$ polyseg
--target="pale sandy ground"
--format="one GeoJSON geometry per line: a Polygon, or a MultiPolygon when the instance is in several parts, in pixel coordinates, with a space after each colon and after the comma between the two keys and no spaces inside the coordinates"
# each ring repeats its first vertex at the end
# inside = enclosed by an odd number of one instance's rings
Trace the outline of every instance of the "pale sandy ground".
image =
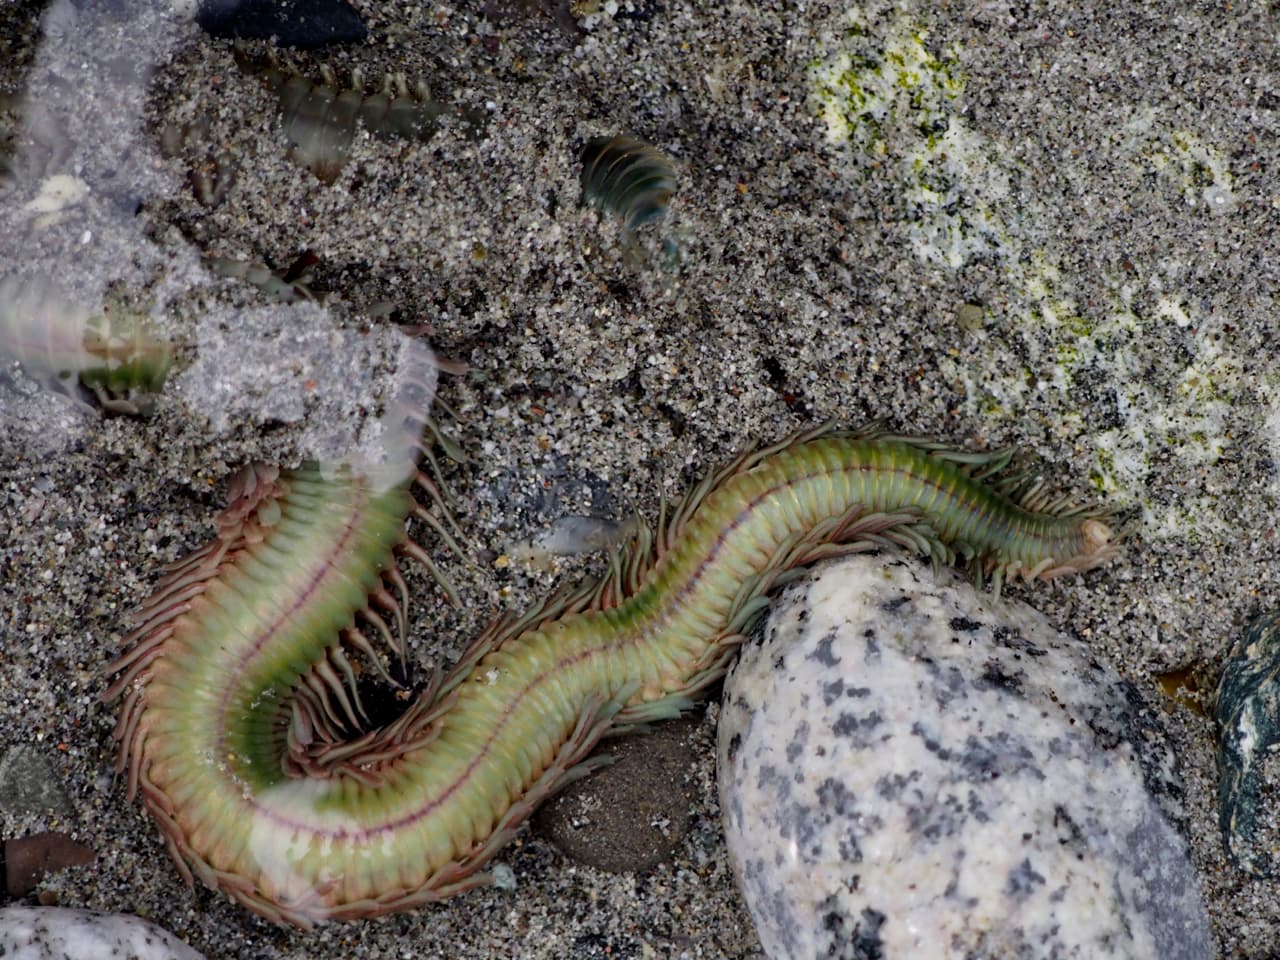
{"type": "Polygon", "coordinates": [[[100,669],[115,653],[126,610],[145,595],[159,565],[207,538],[230,471],[256,455],[287,461],[317,451],[318,405],[298,413],[276,393],[240,406],[213,391],[220,381],[236,390],[291,360],[289,341],[266,339],[288,321],[337,338],[340,355],[305,362],[348,421],[381,389],[346,312],[290,314],[197,268],[193,250],[288,263],[304,247],[321,257],[320,279],[357,307],[388,298],[435,329],[434,344],[473,369],[440,393],[457,411],[456,438],[476,459],[450,471],[477,566],[449,566],[466,600],[454,614],[424,585],[414,610],[419,648],[454,652],[492,611],[543,595],[555,575],[496,563],[502,551],[562,514],[646,512],[740,447],[831,416],[850,423],[886,416],[902,431],[1029,450],[1065,490],[1094,492],[1123,511],[1133,530],[1123,560],[1082,580],[1024,595],[1150,693],[1184,759],[1193,842],[1224,956],[1262,958],[1280,953],[1280,887],[1241,878],[1224,861],[1217,832],[1211,724],[1156,692],[1155,674],[1196,663],[1211,674],[1245,621],[1280,597],[1276,239],[1280,210],[1278,16],[1268,4],[1027,4],[629,3],[599,15],[579,41],[526,12],[486,21],[479,6],[360,2],[375,39],[327,57],[341,75],[353,64],[427,78],[435,93],[491,112],[480,141],[448,131],[426,146],[364,142],[335,186],[325,187],[285,159],[273,100],[218,45],[134,12],[57,23],[55,46],[0,68],[10,90],[28,69],[82,140],[64,166],[90,193],[51,227],[18,210],[37,194],[34,182],[5,197],[4,258],[80,285],[118,277],[171,304],[175,334],[205,346],[150,420],[100,419],[11,384],[1,391],[0,492],[6,534],[0,548],[0,726],[7,741],[43,745],[72,801],[70,817],[4,815],[4,833],[66,828],[100,850],[98,865],[49,882],[62,904],[144,913],[212,957],[755,957],[757,948],[719,843],[710,754],[702,758],[695,829],[674,860],[640,876],[611,876],[571,865],[535,835],[503,854],[518,889],[480,892],[415,914],[303,933],[267,926],[208,890],[182,888],[153,828],[110,775],[114,710],[99,703],[100,669]],[[678,276],[626,261],[613,226],[578,208],[576,151],[588,136],[624,131],[646,138],[673,156],[682,186],[671,216],[685,253],[678,276]],[[222,206],[205,212],[184,184],[189,159],[158,156],[155,124],[203,114],[240,171],[222,206]],[[129,78],[155,49],[172,52],[148,86],[129,78]],[[243,343],[213,345],[218,321],[243,332],[243,343]],[[101,91],[136,91],[120,105],[101,91]]]}

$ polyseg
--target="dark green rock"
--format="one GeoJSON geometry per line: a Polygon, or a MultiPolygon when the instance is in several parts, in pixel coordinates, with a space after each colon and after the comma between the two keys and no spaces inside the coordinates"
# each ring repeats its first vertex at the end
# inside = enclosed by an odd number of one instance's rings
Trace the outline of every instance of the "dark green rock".
{"type": "Polygon", "coordinates": [[[1248,625],[1225,665],[1218,690],[1215,712],[1218,727],[1219,791],[1219,816],[1226,850],[1236,864],[1247,873],[1265,878],[1274,875],[1273,851],[1280,848],[1280,611],[1257,618],[1248,625]]]}

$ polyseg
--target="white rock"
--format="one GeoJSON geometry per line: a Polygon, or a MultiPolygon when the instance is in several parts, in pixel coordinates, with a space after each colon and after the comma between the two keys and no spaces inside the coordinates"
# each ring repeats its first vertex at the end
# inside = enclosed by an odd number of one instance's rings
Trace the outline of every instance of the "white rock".
{"type": "Polygon", "coordinates": [[[52,907],[9,907],[0,909],[0,955],[9,960],[166,960],[203,960],[201,955],[165,931],[135,916],[52,907]]]}
{"type": "Polygon", "coordinates": [[[944,571],[941,576],[903,560],[860,556],[825,568],[783,595],[765,628],[763,642],[747,647],[727,683],[719,733],[719,782],[731,857],[766,951],[771,958],[1149,958],[1194,960],[1213,957],[1208,917],[1182,840],[1167,818],[1182,794],[1159,725],[1130,685],[1095,663],[1081,644],[1059,633],[1026,604],[997,601],[944,571]]]}

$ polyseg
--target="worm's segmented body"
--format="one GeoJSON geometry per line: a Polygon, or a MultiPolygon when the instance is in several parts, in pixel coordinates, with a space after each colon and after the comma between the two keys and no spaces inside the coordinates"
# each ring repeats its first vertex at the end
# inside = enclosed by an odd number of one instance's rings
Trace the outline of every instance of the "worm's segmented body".
{"type": "Polygon", "coordinates": [[[740,458],[693,490],[653,536],[642,529],[598,583],[554,596],[519,619],[500,621],[479,637],[455,667],[387,728],[366,731],[345,647],[373,652],[363,629],[393,634],[383,614],[403,623],[404,590],[394,559],[399,552],[426,558],[403,534],[408,515],[431,519],[402,483],[379,490],[352,472],[251,473],[223,516],[219,538],[173,569],[144,607],[132,650],[110,668],[120,675],[108,695],[128,692],[116,732],[132,789],[140,789],[180,864],[266,917],[300,924],[407,909],[487,881],[478,871],[550,791],[593,767],[587,752],[610,726],[674,716],[722,674],[775,587],[820,558],[896,545],[921,550],[940,563],[962,555],[995,579],[1048,577],[1090,569],[1116,553],[1099,514],[1058,504],[992,479],[1008,454],[975,454],[867,430],[840,434],[823,428],[740,458]]]}
{"type": "Polygon", "coordinates": [[[332,68],[323,67],[321,82],[314,82],[273,61],[254,60],[242,50],[237,50],[237,58],[243,70],[259,74],[278,99],[291,159],[309,169],[324,183],[333,183],[348,162],[358,125],[377,138],[428,141],[446,118],[453,117],[475,134],[483,127],[486,119],[482,112],[454,107],[433,98],[426,84],[420,81],[411,86],[402,74],[387,75],[380,87],[366,89],[362,72],[353,70],[349,85],[340,84],[332,68]]]}
{"type": "MultiPolygon", "coordinates": [[[[580,152],[582,201],[621,219],[623,240],[628,247],[634,247],[639,228],[665,217],[677,188],[675,169],[670,159],[660,151],[645,142],[626,136],[592,138],[580,152]]],[[[675,237],[667,236],[662,243],[668,267],[675,266],[680,258],[680,249],[675,237]]]]}

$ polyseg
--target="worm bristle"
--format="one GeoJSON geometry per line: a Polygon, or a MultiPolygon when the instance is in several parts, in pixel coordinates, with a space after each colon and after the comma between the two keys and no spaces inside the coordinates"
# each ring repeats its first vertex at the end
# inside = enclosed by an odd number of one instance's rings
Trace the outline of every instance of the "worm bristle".
{"type": "Polygon", "coordinates": [[[280,303],[311,302],[322,302],[324,297],[310,288],[313,261],[300,271],[293,265],[285,270],[274,270],[265,264],[242,259],[206,256],[204,262],[211,272],[221,277],[240,280],[250,284],[280,303]]]}

